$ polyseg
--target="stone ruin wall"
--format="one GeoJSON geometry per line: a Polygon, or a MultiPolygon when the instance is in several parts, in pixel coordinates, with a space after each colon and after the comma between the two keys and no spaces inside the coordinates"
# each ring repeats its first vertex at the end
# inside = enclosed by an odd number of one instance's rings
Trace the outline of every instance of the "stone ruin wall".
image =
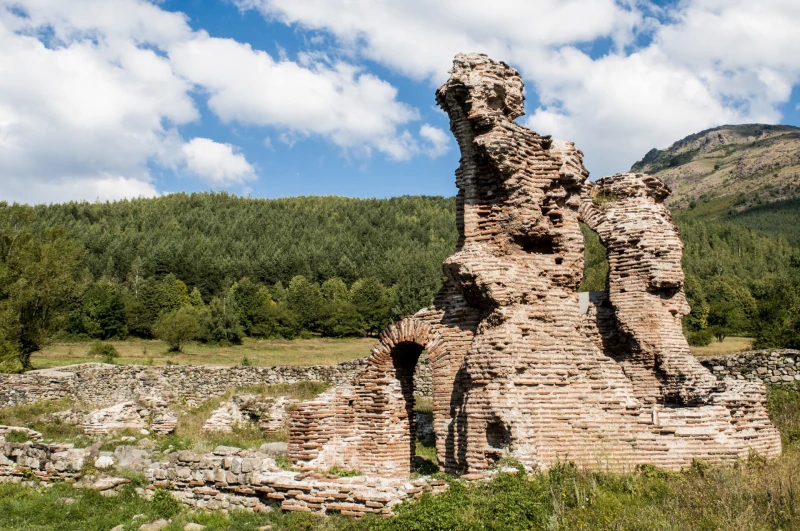
{"type": "Polygon", "coordinates": [[[784,349],[768,349],[763,350],[740,352],[724,356],[704,358],[700,361],[719,379],[734,378],[741,380],[761,381],[771,386],[786,387],[796,389],[800,378],[800,350],[784,349]]]}
{"type": "MultiPolygon", "coordinates": [[[[185,451],[171,453],[165,461],[154,463],[144,471],[148,486],[135,490],[148,499],[156,488],[170,489],[173,496],[192,508],[203,510],[228,510],[239,509],[266,511],[273,507],[291,511],[313,511],[325,514],[341,514],[357,516],[373,513],[389,515],[393,506],[410,497],[419,497],[426,492],[438,493],[447,488],[445,481],[426,478],[410,481],[399,478],[379,478],[363,476],[343,478],[323,473],[304,473],[280,469],[272,456],[259,451],[220,446],[208,454],[185,451]]],[[[97,461],[97,450],[90,448],[75,448],[70,444],[45,444],[37,442],[15,443],[0,440],[0,482],[24,482],[36,488],[58,481],[72,482],[77,486],[97,490],[106,495],[115,495],[119,488],[131,480],[103,474],[87,474],[85,469],[97,461]]]]}
{"type": "MultiPolygon", "coordinates": [[[[263,385],[309,381],[327,382],[336,385],[352,380],[367,365],[367,357],[327,366],[228,367],[203,365],[149,366],[133,365],[112,365],[100,363],[90,363],[57,368],[30,371],[22,374],[0,374],[0,408],[47,400],[70,399],[80,403],[105,406],[156,396],[165,398],[171,402],[180,401],[192,406],[222,395],[231,389],[263,385]]],[[[428,360],[424,359],[415,374],[415,391],[423,396],[431,396],[431,380],[428,360]]]]}
{"type": "Polygon", "coordinates": [[[555,141],[516,124],[523,111],[523,85],[516,71],[483,55],[457,55],[449,81],[437,91],[437,102],[448,114],[463,157],[456,173],[459,241],[455,253],[443,262],[447,281],[432,307],[404,319],[384,332],[360,376],[299,407],[292,415],[289,454],[298,465],[310,468],[349,467],[377,474],[408,474],[414,446],[410,379],[418,353],[424,348],[430,352],[434,402],[434,424],[439,462],[446,471],[480,475],[504,455],[513,456],[529,466],[544,468],[565,458],[583,465],[619,469],[646,463],[673,469],[689,465],[694,458],[718,461],[745,458],[751,450],[768,457],[780,454],[780,436],[767,418],[764,386],[758,382],[717,378],[692,357],[679,324],[688,311],[680,263],[683,247],[663,201],[670,191],[654,177],[641,174],[614,175],[589,184],[581,153],[569,142],[555,141]],[[594,228],[610,252],[609,294],[587,299],[583,313],[577,291],[583,272],[583,243],[579,220],[594,228]]]}

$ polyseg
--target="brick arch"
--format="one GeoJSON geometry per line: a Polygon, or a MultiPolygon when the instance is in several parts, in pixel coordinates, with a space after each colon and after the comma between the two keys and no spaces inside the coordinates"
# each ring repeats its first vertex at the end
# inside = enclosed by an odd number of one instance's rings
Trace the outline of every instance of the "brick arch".
{"type": "Polygon", "coordinates": [[[379,364],[385,362],[385,356],[391,357],[393,349],[402,344],[417,344],[427,351],[432,358],[438,355],[440,351],[440,345],[439,336],[434,331],[430,324],[413,316],[408,316],[390,325],[379,334],[379,340],[376,346],[371,351],[372,355],[368,363],[375,363],[379,364]]]}
{"type": "Polygon", "coordinates": [[[369,473],[388,475],[407,474],[412,471],[416,437],[413,408],[414,402],[414,373],[421,353],[427,349],[432,359],[441,355],[439,336],[430,324],[410,315],[386,328],[379,336],[379,341],[372,350],[363,370],[353,382],[339,386],[314,401],[302,404],[291,416],[289,456],[299,464],[308,468],[322,468],[343,467],[369,473]]]}

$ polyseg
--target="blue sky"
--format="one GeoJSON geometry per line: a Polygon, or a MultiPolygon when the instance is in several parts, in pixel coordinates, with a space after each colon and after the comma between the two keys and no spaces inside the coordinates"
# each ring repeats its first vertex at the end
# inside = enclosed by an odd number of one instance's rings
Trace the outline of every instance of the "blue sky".
{"type": "Polygon", "coordinates": [[[593,178],[625,170],[652,147],[663,148],[688,134],[726,123],[764,122],[800,125],[800,48],[795,35],[800,23],[800,3],[795,0],[700,0],[665,2],[633,0],[405,0],[163,0],[0,0],[0,139],[0,200],[41,203],[75,200],[109,200],[182,191],[221,190],[252,196],[329,195],[384,197],[407,194],[452,195],[459,154],[444,114],[435,108],[434,91],[445,79],[454,53],[482,51],[519,69],[526,84],[526,116],[517,120],[540,133],[575,141],[593,178]]]}

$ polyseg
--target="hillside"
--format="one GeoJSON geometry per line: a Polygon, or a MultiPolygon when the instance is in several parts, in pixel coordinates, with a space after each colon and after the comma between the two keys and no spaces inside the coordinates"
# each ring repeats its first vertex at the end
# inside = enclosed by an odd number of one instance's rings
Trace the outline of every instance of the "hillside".
{"type": "Polygon", "coordinates": [[[785,200],[800,195],[800,128],[780,125],[747,124],[721,126],[687,136],[663,150],[653,149],[632,166],[631,170],[656,175],[672,188],[673,194],[669,200],[670,208],[688,209],[692,203],[716,201],[724,205],[722,212],[732,208],[737,212],[764,203],[785,200]]]}
{"type": "MultiPolygon", "coordinates": [[[[207,342],[235,343],[243,337],[278,338],[309,337],[314,334],[339,337],[376,333],[389,322],[429,305],[443,282],[442,261],[454,250],[457,239],[454,198],[416,196],[379,199],[310,196],[278,199],[245,198],[223,193],[195,193],[107,203],[72,203],[25,207],[0,203],[0,278],[0,351],[16,352],[15,343],[3,346],[3,337],[22,329],[15,319],[28,311],[42,311],[51,332],[74,338],[155,337],[162,317],[174,320],[181,309],[191,307],[197,330],[195,337],[207,342]],[[51,290],[59,311],[42,310],[29,286],[46,286],[51,290]],[[52,271],[41,266],[47,258],[55,267],[52,271]]],[[[672,211],[685,245],[683,267],[687,274],[687,295],[693,311],[684,324],[692,334],[754,335],[759,346],[800,346],[800,128],[777,126],[726,126],[687,137],[664,151],[651,151],[633,169],[655,173],[676,188],[672,211]]],[[[609,266],[597,235],[586,229],[586,268],[581,290],[604,290],[609,266]]],[[[43,335],[33,326],[26,344],[35,352],[43,335]]]]}

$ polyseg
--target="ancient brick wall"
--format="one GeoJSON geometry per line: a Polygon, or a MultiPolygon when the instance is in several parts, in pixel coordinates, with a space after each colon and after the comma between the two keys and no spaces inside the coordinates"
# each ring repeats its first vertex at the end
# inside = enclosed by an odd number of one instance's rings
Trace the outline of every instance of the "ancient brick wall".
{"type": "Polygon", "coordinates": [[[716,379],[692,356],[682,331],[681,320],[690,310],[683,289],[684,275],[681,266],[683,246],[664,201],[669,194],[668,188],[656,178],[641,174],[621,174],[600,179],[596,183],[587,185],[581,210],[582,220],[599,235],[608,252],[609,268],[609,299],[614,309],[620,335],[627,339],[625,347],[612,353],[616,360],[635,384],[638,398],[646,402],[669,402],[684,404],[705,402],[711,392],[721,388],[716,379]]]}
{"type": "MultiPolygon", "coordinates": [[[[445,463],[455,447],[454,435],[445,421],[449,417],[452,397],[457,391],[457,374],[463,362],[463,355],[472,337],[472,330],[441,326],[455,316],[430,308],[402,320],[385,330],[362,372],[352,383],[341,385],[300,406],[291,413],[289,453],[296,463],[307,468],[328,469],[338,467],[386,476],[407,475],[411,470],[416,440],[413,409],[415,387],[413,379],[421,352],[427,351],[432,375],[434,403],[434,426],[441,463],[445,463]]],[[[465,316],[455,308],[451,309],[463,323],[465,316]]]]}
{"type": "Polygon", "coordinates": [[[677,469],[697,458],[716,461],[743,458],[752,450],[769,457],[780,453],[779,434],[768,420],[762,383],[732,380],[719,381],[692,357],[680,329],[680,318],[689,310],[683,293],[682,246],[663,202],[669,190],[654,177],[630,174],[612,176],[590,186],[580,153],[572,143],[544,137],[515,123],[523,113],[523,85],[516,70],[480,54],[457,55],[449,81],[436,92],[437,103],[447,112],[462,155],[456,174],[459,240],[454,254],[443,262],[447,280],[434,305],[386,330],[360,376],[295,411],[290,430],[290,456],[299,464],[310,467],[346,466],[386,474],[408,473],[413,452],[414,427],[410,407],[409,375],[421,348],[430,351],[434,399],[434,425],[439,459],[447,472],[481,472],[507,454],[531,467],[546,467],[559,460],[619,469],[643,463],[677,469]],[[610,269],[609,293],[580,302],[577,289],[583,274],[583,243],[579,220],[594,228],[609,249],[610,269]]]}

